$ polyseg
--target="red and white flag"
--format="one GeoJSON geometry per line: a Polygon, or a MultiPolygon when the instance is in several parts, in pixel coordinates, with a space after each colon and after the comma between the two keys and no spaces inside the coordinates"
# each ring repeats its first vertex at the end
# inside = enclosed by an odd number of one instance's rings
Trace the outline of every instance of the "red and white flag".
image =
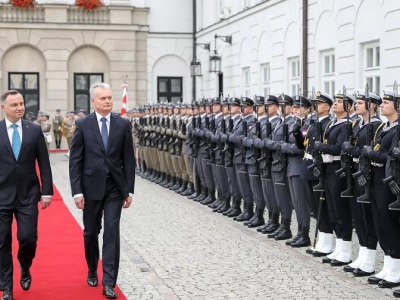
{"type": "Polygon", "coordinates": [[[123,84],[122,87],[123,91],[122,92],[122,106],[120,115],[122,116],[126,114],[128,110],[128,105],[127,88],[127,84],[123,84]]]}

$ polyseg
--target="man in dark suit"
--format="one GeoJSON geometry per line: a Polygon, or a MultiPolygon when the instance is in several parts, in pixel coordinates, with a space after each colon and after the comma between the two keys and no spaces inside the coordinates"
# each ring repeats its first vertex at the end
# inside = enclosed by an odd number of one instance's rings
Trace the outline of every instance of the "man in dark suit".
{"type": "Polygon", "coordinates": [[[0,164],[1,168],[0,185],[0,288],[3,292],[2,300],[13,300],[13,271],[11,227],[14,215],[17,222],[17,237],[19,245],[18,258],[21,272],[20,283],[23,290],[29,290],[32,278],[29,271],[36,253],[37,239],[38,202],[40,201],[43,209],[50,205],[53,192],[52,176],[47,148],[41,126],[22,119],[25,113],[24,101],[22,95],[17,91],[11,90],[6,92],[0,97],[1,107],[5,115],[5,119],[0,121],[0,164]],[[42,187],[40,186],[36,171],[36,160],[39,167],[42,187]]]}
{"type": "Polygon", "coordinates": [[[119,227],[122,208],[128,208],[131,204],[134,191],[135,171],[135,161],[130,124],[128,120],[111,113],[113,102],[110,85],[103,83],[99,83],[92,86],[90,90],[91,101],[95,109],[93,113],[76,121],[76,127],[72,142],[70,154],[70,177],[72,193],[77,208],[83,209],[85,255],[88,267],[88,273],[87,282],[89,286],[97,286],[98,282],[97,271],[99,256],[99,247],[98,238],[101,228],[101,221],[104,213],[103,256],[103,295],[109,299],[116,299],[117,295],[114,290],[118,274],[120,250],[120,244],[119,227]]]}

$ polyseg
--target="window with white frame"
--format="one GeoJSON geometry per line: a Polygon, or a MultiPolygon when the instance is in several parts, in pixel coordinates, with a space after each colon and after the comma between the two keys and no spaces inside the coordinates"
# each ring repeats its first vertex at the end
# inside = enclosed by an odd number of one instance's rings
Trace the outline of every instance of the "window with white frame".
{"type": "Polygon", "coordinates": [[[292,96],[299,95],[300,91],[300,71],[301,73],[300,66],[300,59],[299,57],[289,58],[289,74],[290,92],[292,96]]]}
{"type": "Polygon", "coordinates": [[[364,75],[366,83],[368,83],[370,91],[379,95],[380,93],[380,50],[379,41],[374,43],[364,44],[364,75]]]}
{"type": "Polygon", "coordinates": [[[262,91],[261,92],[263,96],[271,95],[270,94],[270,80],[271,82],[270,75],[270,64],[268,63],[264,64],[263,65],[262,63],[260,72],[261,76],[261,87],[262,91]]]}
{"type": "Polygon", "coordinates": [[[250,68],[243,68],[242,71],[242,79],[243,91],[245,96],[248,97],[250,96],[250,68]]]}
{"type": "Polygon", "coordinates": [[[328,50],[330,51],[323,51],[321,57],[322,57],[321,62],[322,66],[321,67],[322,72],[321,76],[324,90],[327,93],[332,96],[335,94],[335,55],[333,50],[328,50]]]}

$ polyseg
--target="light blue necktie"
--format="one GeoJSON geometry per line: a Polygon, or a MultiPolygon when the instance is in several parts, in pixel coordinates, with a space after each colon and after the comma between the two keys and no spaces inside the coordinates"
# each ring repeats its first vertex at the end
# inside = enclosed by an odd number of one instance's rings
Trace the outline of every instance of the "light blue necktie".
{"type": "Polygon", "coordinates": [[[11,126],[14,130],[12,136],[12,149],[15,157],[17,160],[20,152],[21,146],[21,139],[17,129],[18,127],[18,125],[16,124],[12,124],[11,126]]]}
{"type": "Polygon", "coordinates": [[[104,148],[106,151],[107,147],[108,138],[107,123],[106,125],[107,119],[104,117],[103,116],[100,120],[102,121],[101,134],[101,135],[103,142],[104,148]]]}

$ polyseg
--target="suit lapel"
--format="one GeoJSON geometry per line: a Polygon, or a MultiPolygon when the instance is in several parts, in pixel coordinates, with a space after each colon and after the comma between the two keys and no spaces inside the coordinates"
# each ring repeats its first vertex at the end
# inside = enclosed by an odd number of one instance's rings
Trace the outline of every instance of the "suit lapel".
{"type": "Polygon", "coordinates": [[[22,155],[26,147],[26,145],[29,140],[31,136],[30,131],[30,123],[22,119],[21,122],[22,126],[21,131],[22,129],[22,142],[20,152],[18,158],[19,159],[22,155]]]}
{"type": "Polygon", "coordinates": [[[95,113],[91,113],[93,114],[89,115],[89,121],[91,129],[95,137],[103,152],[104,154],[105,152],[105,151],[102,139],[100,133],[99,127],[95,113]]]}
{"type": "Polygon", "coordinates": [[[110,148],[110,146],[112,142],[113,138],[116,134],[117,130],[117,124],[116,115],[115,115],[111,113],[110,118],[110,126],[108,139],[107,146],[107,152],[110,148]]]}
{"type": "Polygon", "coordinates": [[[6,126],[5,120],[1,120],[3,121],[0,121],[0,138],[3,142],[6,147],[10,152],[10,153],[15,160],[15,158],[14,153],[13,153],[11,145],[9,139],[6,126]]]}

